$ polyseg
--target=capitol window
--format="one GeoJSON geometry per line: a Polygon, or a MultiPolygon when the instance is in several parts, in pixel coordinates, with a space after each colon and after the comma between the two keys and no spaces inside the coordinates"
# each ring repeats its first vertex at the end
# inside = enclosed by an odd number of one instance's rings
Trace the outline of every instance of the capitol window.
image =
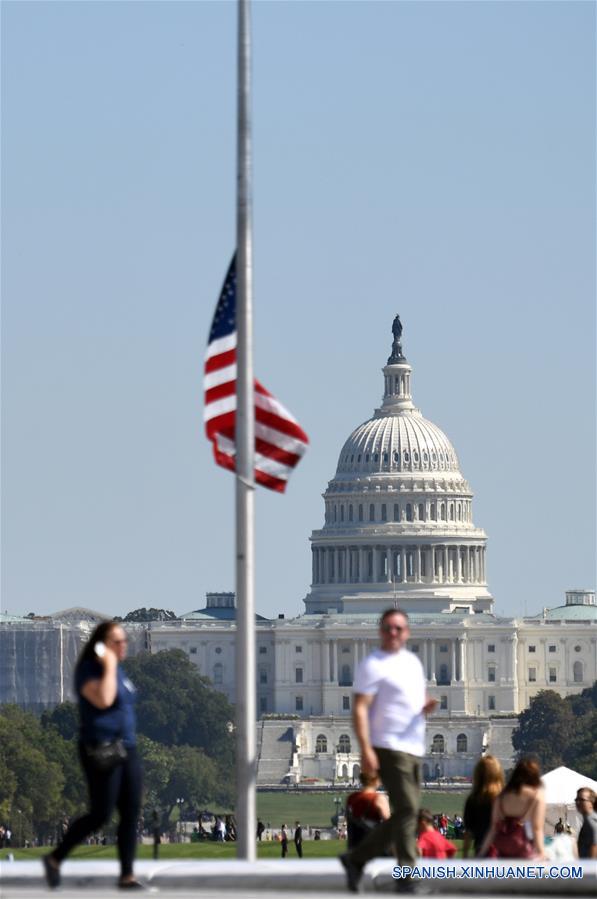
{"type": "Polygon", "coordinates": [[[549,670],[549,682],[554,684],[557,680],[557,675],[556,668],[554,667],[550,667],[549,670]]]}
{"type": "Polygon", "coordinates": [[[345,734],[342,734],[339,739],[338,750],[341,753],[351,753],[351,743],[349,735],[345,734]]]}
{"type": "Polygon", "coordinates": [[[575,661],[573,667],[573,679],[575,683],[583,683],[583,666],[581,661],[575,661]]]}
{"type": "Polygon", "coordinates": [[[362,522],[363,520],[363,505],[361,504],[359,504],[358,511],[358,520],[362,522]]]}
{"type": "Polygon", "coordinates": [[[295,711],[303,711],[303,697],[301,696],[296,696],[295,699],[295,711]]]}
{"type": "Polygon", "coordinates": [[[295,671],[295,682],[298,683],[303,683],[303,669],[298,667],[295,671]]]}
{"type": "Polygon", "coordinates": [[[574,651],[578,653],[579,652],[581,651],[581,647],[580,645],[576,645],[574,648],[574,651]]]}
{"type": "Polygon", "coordinates": [[[443,736],[439,734],[435,734],[433,738],[431,749],[431,753],[445,753],[445,741],[443,736]]]}
{"type": "Polygon", "coordinates": [[[342,523],[344,520],[344,507],[342,504],[340,507],[340,517],[342,523]]]}
{"type": "Polygon", "coordinates": [[[386,522],[387,518],[387,509],[386,504],[382,504],[381,507],[381,520],[386,522]]]}
{"type": "Polygon", "coordinates": [[[353,507],[351,503],[348,508],[348,515],[349,521],[353,522],[353,507]]]}
{"type": "Polygon", "coordinates": [[[327,753],[328,749],[327,748],[327,739],[325,735],[319,734],[316,739],[316,745],[315,749],[316,753],[327,753]]]}
{"type": "Polygon", "coordinates": [[[436,504],[432,502],[430,505],[430,519],[435,521],[436,519],[437,521],[436,514],[436,504]]]}
{"type": "Polygon", "coordinates": [[[190,647],[189,652],[191,654],[197,654],[197,647],[190,647]]]}
{"type": "Polygon", "coordinates": [[[260,670],[260,684],[267,684],[267,671],[263,670],[260,670]]]}
{"type": "Polygon", "coordinates": [[[496,668],[493,666],[489,666],[488,671],[488,682],[495,682],[496,680],[496,668]]]}
{"type": "Polygon", "coordinates": [[[536,667],[532,667],[528,669],[528,681],[531,682],[536,682],[536,667]]]}
{"type": "Polygon", "coordinates": [[[493,644],[489,644],[487,648],[489,653],[495,653],[495,645],[493,644]]]}
{"type": "Polygon", "coordinates": [[[267,647],[263,646],[260,646],[259,649],[259,654],[266,654],[267,652],[267,647]]]}
{"type": "Polygon", "coordinates": [[[298,653],[302,653],[302,646],[298,645],[296,645],[295,648],[295,652],[298,653]]]}
{"type": "Polygon", "coordinates": [[[398,462],[399,460],[399,456],[398,452],[394,451],[393,456],[394,462],[398,462]]]}
{"type": "Polygon", "coordinates": [[[375,518],[375,509],[374,504],[370,504],[369,511],[369,520],[374,522],[375,518]]]}
{"type": "Polygon", "coordinates": [[[495,710],[496,706],[495,696],[491,695],[489,696],[488,697],[488,710],[495,710]]]}
{"type": "Polygon", "coordinates": [[[349,711],[350,709],[350,696],[344,695],[342,698],[342,705],[343,711],[349,711]]]}
{"type": "Polygon", "coordinates": [[[394,504],[393,511],[393,520],[395,521],[399,521],[400,519],[400,515],[399,504],[394,504]]]}
{"type": "Polygon", "coordinates": [[[406,509],[406,520],[409,522],[413,522],[412,504],[408,503],[407,502],[406,509]]]}
{"type": "Polygon", "coordinates": [[[467,752],[468,744],[467,736],[464,734],[460,734],[457,736],[456,751],[465,753],[467,752]]]}
{"type": "Polygon", "coordinates": [[[213,670],[213,684],[222,684],[223,680],[223,665],[220,663],[215,663],[213,670]]]}
{"type": "Polygon", "coordinates": [[[529,645],[528,649],[529,653],[535,653],[536,651],[536,646],[534,645],[529,645]]]}
{"type": "Polygon", "coordinates": [[[448,699],[447,695],[441,695],[440,698],[440,704],[439,706],[440,710],[447,710],[448,708],[448,699]]]}
{"type": "Polygon", "coordinates": [[[442,520],[446,520],[446,510],[445,503],[441,503],[440,508],[440,519],[442,520]]]}
{"type": "Polygon", "coordinates": [[[407,462],[409,461],[410,457],[408,451],[404,451],[404,461],[407,462]]]}
{"type": "Polygon", "coordinates": [[[219,646],[215,648],[215,653],[219,655],[220,653],[221,655],[222,651],[221,646],[220,648],[219,646]]]}
{"type": "Polygon", "coordinates": [[[549,645],[548,650],[551,653],[555,653],[556,651],[556,645],[549,645]]]}
{"type": "Polygon", "coordinates": [[[420,503],[418,507],[418,517],[420,521],[424,521],[424,504],[420,503]]]}

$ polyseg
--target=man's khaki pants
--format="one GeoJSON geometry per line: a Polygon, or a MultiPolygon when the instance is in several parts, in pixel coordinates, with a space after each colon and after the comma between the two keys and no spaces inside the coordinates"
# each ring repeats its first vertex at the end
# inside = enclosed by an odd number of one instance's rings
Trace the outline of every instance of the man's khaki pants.
{"type": "Polygon", "coordinates": [[[373,829],[362,842],[350,854],[350,862],[362,868],[370,859],[384,855],[389,847],[394,847],[398,864],[414,866],[418,855],[416,842],[417,832],[417,823],[420,800],[420,757],[403,752],[374,747],[380,763],[380,778],[388,794],[392,814],[390,818],[373,829]]]}

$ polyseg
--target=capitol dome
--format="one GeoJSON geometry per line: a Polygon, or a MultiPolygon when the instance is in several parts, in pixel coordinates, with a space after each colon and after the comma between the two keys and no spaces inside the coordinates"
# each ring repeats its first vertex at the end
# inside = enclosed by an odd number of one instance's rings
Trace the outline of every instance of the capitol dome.
{"type": "Polygon", "coordinates": [[[397,599],[406,611],[428,612],[457,611],[469,613],[491,611],[493,600],[486,587],[485,560],[486,534],[472,523],[472,492],[461,472],[456,451],[442,430],[424,417],[412,402],[410,386],[412,369],[402,351],[400,318],[396,315],[392,329],[394,337],[391,354],[383,368],[385,396],[371,418],[356,428],[343,445],[335,474],[324,494],[325,518],[323,527],[312,532],[313,578],[310,592],[305,600],[307,612],[378,612],[397,599]]]}
{"type": "Polygon", "coordinates": [[[459,465],[456,453],[447,437],[436,425],[424,418],[420,412],[413,408],[395,413],[379,414],[356,428],[343,446],[337,466],[336,478],[348,475],[393,472],[459,472],[459,465]]]}

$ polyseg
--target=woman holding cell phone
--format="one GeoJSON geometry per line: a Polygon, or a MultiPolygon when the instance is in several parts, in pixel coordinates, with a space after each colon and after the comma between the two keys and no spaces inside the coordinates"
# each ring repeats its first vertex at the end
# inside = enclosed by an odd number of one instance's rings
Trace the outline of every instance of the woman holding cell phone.
{"type": "Polygon", "coordinates": [[[142,885],[134,878],[133,867],[136,849],[136,835],[141,796],[141,770],[136,748],[135,689],[121,666],[127,654],[127,637],[122,627],[115,621],[106,621],[97,626],[82,651],[75,668],[75,689],[79,702],[80,724],[79,755],[88,784],[90,804],[89,812],[72,823],[58,847],[43,858],[46,880],[51,889],[60,886],[60,864],[78,843],[107,824],[116,807],[120,818],[117,834],[117,841],[121,870],[118,886],[122,889],[141,889],[142,885]]]}

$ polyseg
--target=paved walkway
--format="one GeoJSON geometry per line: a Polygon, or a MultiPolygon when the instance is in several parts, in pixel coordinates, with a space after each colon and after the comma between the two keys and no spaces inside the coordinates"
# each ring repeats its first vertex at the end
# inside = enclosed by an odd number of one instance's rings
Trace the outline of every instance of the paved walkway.
{"type": "MultiPolygon", "coordinates": [[[[307,892],[328,893],[346,893],[345,875],[337,859],[280,859],[249,862],[236,860],[212,861],[137,861],[135,874],[156,891],[175,894],[180,898],[184,892],[215,894],[227,891],[236,896],[258,897],[300,894],[307,892]]],[[[423,859],[419,864],[425,868],[420,882],[424,892],[483,894],[586,895],[597,896],[597,861],[561,863],[537,863],[516,861],[470,860],[440,861],[423,859]]],[[[92,861],[66,861],[62,867],[63,891],[112,891],[118,875],[118,863],[112,860],[92,861]]],[[[0,861],[0,888],[2,897],[14,895],[22,896],[23,891],[35,892],[44,885],[41,861],[0,861]]],[[[391,892],[394,882],[392,878],[393,860],[377,859],[367,865],[363,879],[363,892],[391,892]]]]}

